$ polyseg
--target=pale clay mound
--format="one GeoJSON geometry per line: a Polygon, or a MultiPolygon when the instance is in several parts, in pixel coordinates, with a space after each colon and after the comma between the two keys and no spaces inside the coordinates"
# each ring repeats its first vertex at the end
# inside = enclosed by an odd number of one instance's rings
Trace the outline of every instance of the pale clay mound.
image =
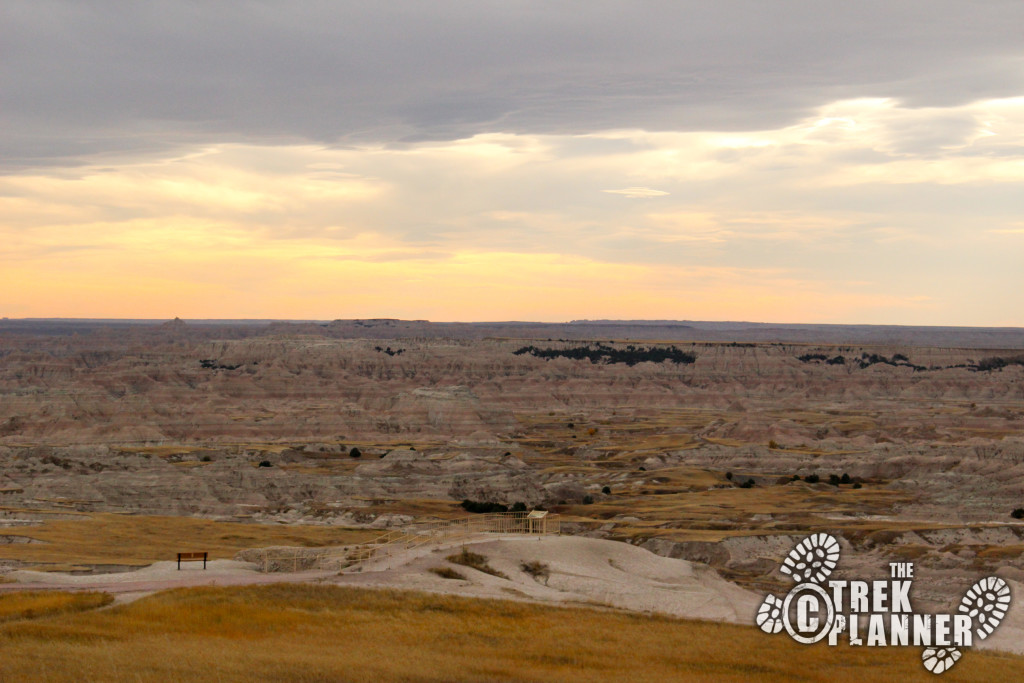
{"type": "Polygon", "coordinates": [[[424,550],[378,560],[368,565],[363,573],[342,577],[342,583],[410,588],[478,597],[506,598],[521,597],[545,602],[593,604],[649,613],[750,624],[761,600],[757,595],[727,582],[707,566],[659,556],[640,548],[622,543],[590,538],[563,536],[514,537],[468,544],[467,549],[486,557],[490,566],[508,576],[507,580],[445,561],[446,557],[461,551],[462,544],[424,550]],[[536,561],[546,564],[550,574],[547,579],[535,579],[520,568],[522,563],[536,561]],[[443,579],[428,571],[435,567],[451,567],[465,576],[466,580],[443,579]]]}
{"type": "MultiPolygon", "coordinates": [[[[416,590],[483,598],[522,599],[553,603],[606,606],[640,612],[722,621],[751,625],[761,599],[755,594],[724,581],[711,567],[655,555],[647,550],[614,541],[568,536],[547,537],[511,537],[405,551],[366,564],[361,572],[337,575],[333,572],[307,572],[292,574],[262,574],[250,563],[222,560],[211,561],[204,573],[200,563],[184,563],[178,572],[175,562],[159,562],[136,571],[101,575],[72,575],[61,573],[20,570],[7,574],[19,582],[19,589],[33,586],[99,590],[140,595],[172,587],[216,584],[221,586],[288,581],[319,580],[345,585],[416,590]],[[460,552],[463,547],[485,556],[492,567],[510,577],[504,579],[445,561],[446,556],[460,552]],[[537,580],[521,570],[521,563],[537,561],[547,564],[551,576],[537,580]],[[449,566],[465,576],[465,580],[442,579],[428,569],[449,566]]],[[[13,590],[14,584],[0,589],[13,590]]]]}

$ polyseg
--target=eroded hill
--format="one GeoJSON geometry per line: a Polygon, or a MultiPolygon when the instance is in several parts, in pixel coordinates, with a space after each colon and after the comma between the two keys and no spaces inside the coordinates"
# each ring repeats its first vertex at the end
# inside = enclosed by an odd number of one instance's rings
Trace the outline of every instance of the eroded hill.
{"type": "Polygon", "coordinates": [[[0,496],[9,525],[73,513],[119,512],[380,527],[416,517],[460,515],[462,500],[545,506],[560,512],[576,532],[627,540],[667,554],[708,561],[739,582],[771,586],[781,547],[809,530],[834,530],[852,547],[883,556],[911,557],[956,582],[981,570],[1017,571],[1024,542],[1012,511],[1024,505],[1024,369],[1014,348],[729,342],[425,338],[382,323],[362,326],[375,334],[355,339],[291,325],[244,330],[178,323],[158,327],[98,328],[78,334],[11,332],[0,335],[0,496]]]}

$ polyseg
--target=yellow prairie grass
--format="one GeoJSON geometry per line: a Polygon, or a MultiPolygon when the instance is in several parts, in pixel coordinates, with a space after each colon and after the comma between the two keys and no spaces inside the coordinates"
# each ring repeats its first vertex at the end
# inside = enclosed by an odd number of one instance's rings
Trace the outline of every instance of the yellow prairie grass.
{"type": "Polygon", "coordinates": [[[113,599],[109,594],[94,592],[83,592],[75,593],[50,591],[22,592],[18,591],[0,594],[0,622],[38,618],[94,609],[111,603],[113,599]]]}
{"type": "MultiPolygon", "coordinates": [[[[832,683],[869,680],[934,681],[921,665],[919,648],[859,648],[798,645],[784,636],[767,636],[755,628],[576,608],[560,608],[513,602],[329,586],[280,584],[267,587],[177,589],[106,610],[62,617],[0,624],[0,672],[4,681],[149,681],[186,680],[311,682],[316,681],[615,681],[664,683],[668,681],[825,681],[832,683]]],[[[947,681],[991,681],[1024,680],[1024,658],[971,651],[943,679],[947,681]]]]}
{"type": "Polygon", "coordinates": [[[208,551],[211,559],[231,558],[240,549],[273,545],[312,546],[341,545],[365,542],[379,535],[381,531],[343,529],[338,527],[224,522],[188,517],[123,515],[106,513],[98,513],[79,519],[48,521],[39,526],[14,528],[7,534],[11,536],[25,536],[42,542],[0,545],[0,558],[39,563],[56,563],[144,565],[161,560],[174,560],[177,552],[194,551],[208,551]]]}

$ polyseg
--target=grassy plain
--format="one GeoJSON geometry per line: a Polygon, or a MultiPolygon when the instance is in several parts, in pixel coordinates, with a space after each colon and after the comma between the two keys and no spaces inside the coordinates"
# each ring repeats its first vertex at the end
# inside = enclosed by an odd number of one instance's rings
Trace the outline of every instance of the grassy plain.
{"type": "Polygon", "coordinates": [[[109,594],[94,592],[74,592],[40,591],[38,592],[14,592],[0,595],[0,623],[60,615],[95,609],[113,603],[113,598],[109,594]]]}
{"type": "Polygon", "coordinates": [[[60,519],[43,522],[40,526],[14,527],[5,533],[9,536],[24,536],[40,542],[0,545],[0,559],[15,559],[28,563],[147,565],[159,560],[174,560],[178,551],[208,551],[212,559],[229,559],[241,549],[274,545],[307,546],[341,545],[363,542],[378,536],[381,532],[373,530],[351,530],[337,527],[223,522],[189,517],[147,516],[95,513],[81,516],[77,519],[60,519]]]}
{"type": "MultiPolygon", "coordinates": [[[[563,608],[405,592],[289,584],[254,587],[181,589],[160,593],[126,605],[54,618],[43,616],[0,624],[0,676],[5,681],[149,681],[188,680],[309,682],[318,681],[637,681],[735,681],[739,682],[900,680],[906,682],[935,680],[921,665],[918,648],[859,648],[798,645],[782,635],[768,636],[751,627],[633,615],[607,610],[563,608]]],[[[942,679],[946,681],[1003,681],[1024,679],[1024,658],[971,651],[942,679]]],[[[2,602],[19,596],[1,596],[2,602]]]]}

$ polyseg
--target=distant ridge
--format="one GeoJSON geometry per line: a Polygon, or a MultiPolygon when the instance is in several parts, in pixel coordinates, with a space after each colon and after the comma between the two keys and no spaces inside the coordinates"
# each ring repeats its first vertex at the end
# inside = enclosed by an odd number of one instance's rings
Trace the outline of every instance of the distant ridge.
{"type": "Polygon", "coordinates": [[[390,318],[338,319],[330,321],[300,320],[262,320],[158,319],[142,320],[39,318],[0,320],[0,334],[40,335],[130,333],[151,337],[174,334],[176,338],[209,339],[275,335],[294,335],[357,339],[505,339],[562,342],[569,341],[699,343],[779,343],[833,345],[923,346],[951,348],[1018,350],[1024,348],[1024,327],[911,326],[850,324],[825,324],[644,320],[575,320],[565,323],[550,323],[519,321],[497,322],[436,322],[390,318]]]}
{"type": "Polygon", "coordinates": [[[1005,326],[1001,327],[947,326],[919,326],[884,324],[852,323],[788,323],[741,321],[637,320],[587,319],[569,321],[570,325],[614,325],[637,326],[679,326],[700,329],[737,329],[760,328],[797,329],[843,328],[860,328],[926,330],[1019,330],[1024,331],[1024,327],[1005,326]]]}
{"type": "Polygon", "coordinates": [[[639,326],[661,326],[684,327],[692,327],[691,323],[687,321],[657,320],[604,320],[606,319],[590,320],[585,319],[570,321],[569,325],[616,325],[639,326]]]}

